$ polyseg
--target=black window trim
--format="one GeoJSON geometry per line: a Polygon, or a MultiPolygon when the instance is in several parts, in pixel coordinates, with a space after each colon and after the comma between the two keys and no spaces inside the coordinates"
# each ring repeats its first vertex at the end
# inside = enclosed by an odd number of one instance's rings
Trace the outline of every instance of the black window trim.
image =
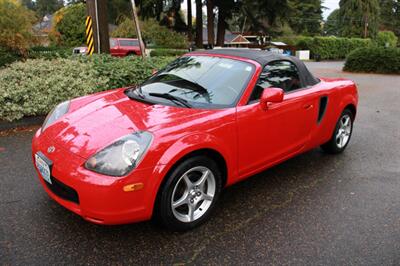
{"type": "Polygon", "coordinates": [[[257,78],[257,82],[256,83],[252,89],[251,93],[248,100],[247,105],[250,105],[259,102],[260,99],[254,100],[251,101],[250,99],[252,95],[252,94],[256,87],[259,79],[262,73],[265,68],[266,67],[272,63],[277,62],[288,62],[294,65],[299,75],[300,80],[301,88],[287,92],[284,91],[285,96],[286,95],[303,90],[309,89],[312,87],[313,87],[318,84],[318,83],[313,86],[304,86],[304,82],[303,78],[300,73],[298,68],[297,65],[292,62],[288,60],[280,59],[276,60],[274,60],[265,65],[262,70],[259,74],[257,78]]]}

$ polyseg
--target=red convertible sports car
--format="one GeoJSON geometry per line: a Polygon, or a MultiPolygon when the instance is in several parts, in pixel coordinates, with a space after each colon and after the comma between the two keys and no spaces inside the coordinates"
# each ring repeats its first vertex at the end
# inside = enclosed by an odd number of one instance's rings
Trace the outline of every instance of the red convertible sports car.
{"type": "Polygon", "coordinates": [[[134,222],[155,218],[168,228],[174,230],[187,230],[197,226],[209,218],[223,188],[299,154],[319,146],[328,153],[341,153],[350,142],[358,98],[356,86],[351,80],[315,78],[297,58],[262,51],[248,50],[220,49],[209,51],[189,53],[179,58],[138,86],[107,91],[61,103],[48,115],[41,129],[36,132],[32,145],[33,160],[43,187],[55,201],[89,221],[100,224],[117,224],[134,222]]]}

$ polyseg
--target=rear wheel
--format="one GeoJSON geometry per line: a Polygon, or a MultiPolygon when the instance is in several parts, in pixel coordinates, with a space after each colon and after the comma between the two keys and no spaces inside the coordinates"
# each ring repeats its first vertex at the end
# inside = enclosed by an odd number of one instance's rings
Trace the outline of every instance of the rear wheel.
{"type": "Polygon", "coordinates": [[[321,146],[324,151],[328,153],[335,154],[343,152],[347,146],[351,138],[353,127],[354,114],[348,109],[345,109],[341,115],[336,125],[335,130],[330,140],[326,143],[321,146]]]}
{"type": "Polygon", "coordinates": [[[157,210],[159,219],[164,226],[172,230],[179,231],[183,231],[191,229],[206,221],[214,208],[219,196],[221,189],[221,174],[216,163],[208,157],[202,156],[195,156],[184,161],[177,166],[168,177],[160,192],[157,210]]]}

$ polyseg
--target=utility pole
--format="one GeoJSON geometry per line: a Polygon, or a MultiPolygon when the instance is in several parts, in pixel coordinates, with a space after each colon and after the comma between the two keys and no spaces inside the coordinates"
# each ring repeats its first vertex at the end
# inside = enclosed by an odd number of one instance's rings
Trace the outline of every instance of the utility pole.
{"type": "Polygon", "coordinates": [[[107,16],[107,0],[87,0],[86,3],[87,11],[88,15],[92,18],[93,22],[94,44],[95,52],[99,53],[109,53],[110,48],[109,45],[108,21],[107,16]]]}
{"type": "Polygon", "coordinates": [[[136,31],[138,38],[140,48],[143,59],[146,57],[144,44],[142,38],[139,22],[136,9],[135,0],[131,0],[133,15],[134,22],[136,31]]]}

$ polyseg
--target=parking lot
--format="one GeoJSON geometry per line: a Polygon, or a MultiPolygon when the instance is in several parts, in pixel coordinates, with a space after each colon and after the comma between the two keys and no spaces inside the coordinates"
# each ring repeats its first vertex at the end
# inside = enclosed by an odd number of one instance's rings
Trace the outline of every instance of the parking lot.
{"type": "Polygon", "coordinates": [[[297,157],[225,190],[213,218],[200,228],[184,233],[172,233],[161,229],[150,222],[119,226],[100,226],[89,223],[60,206],[48,197],[38,181],[31,161],[30,144],[34,129],[6,134],[0,137],[0,264],[34,264],[38,265],[57,264],[271,264],[316,265],[358,264],[369,265],[400,265],[400,76],[342,73],[342,62],[311,63],[307,64],[316,76],[343,77],[355,80],[359,86],[360,102],[353,137],[345,153],[337,156],[327,155],[317,149],[297,157]]]}

